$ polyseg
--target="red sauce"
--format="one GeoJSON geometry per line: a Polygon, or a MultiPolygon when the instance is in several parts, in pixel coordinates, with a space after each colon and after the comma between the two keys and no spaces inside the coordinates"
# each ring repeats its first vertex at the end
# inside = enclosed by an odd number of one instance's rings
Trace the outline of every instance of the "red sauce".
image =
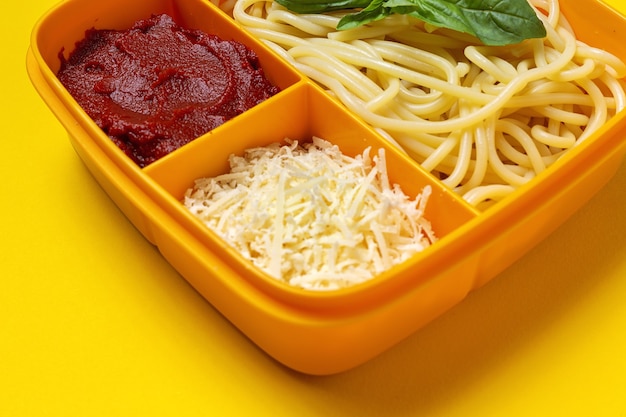
{"type": "Polygon", "coordinates": [[[279,89],[267,80],[254,52],[238,42],[223,40],[216,36],[179,27],[167,14],[136,22],[129,30],[123,31],[90,29],[86,32],[85,39],[78,43],[67,60],[60,54],[62,64],[57,77],[82,107],[121,149],[140,166],[144,167],[277,93],[279,89]]]}

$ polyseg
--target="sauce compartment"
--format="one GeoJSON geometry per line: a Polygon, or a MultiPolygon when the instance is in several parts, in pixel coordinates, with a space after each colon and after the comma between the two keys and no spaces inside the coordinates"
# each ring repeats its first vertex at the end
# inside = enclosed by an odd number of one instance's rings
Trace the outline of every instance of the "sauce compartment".
{"type": "Polygon", "coordinates": [[[96,5],[80,1],[68,1],[51,10],[39,22],[32,36],[34,58],[38,61],[41,75],[71,115],[108,155],[130,175],[136,175],[136,171],[130,162],[83,110],[60,83],[56,75],[60,67],[60,52],[66,59],[76,47],[76,43],[84,39],[86,31],[93,28],[123,30],[130,28],[136,21],[149,18],[153,15],[165,13],[171,16],[179,26],[193,30],[197,29],[209,34],[216,35],[225,40],[234,40],[244,45],[256,53],[268,81],[282,90],[302,81],[302,77],[290,66],[255,39],[242,30],[221,11],[208,2],[196,1],[149,0],[145,2],[126,4],[119,2],[104,2],[96,5]]]}

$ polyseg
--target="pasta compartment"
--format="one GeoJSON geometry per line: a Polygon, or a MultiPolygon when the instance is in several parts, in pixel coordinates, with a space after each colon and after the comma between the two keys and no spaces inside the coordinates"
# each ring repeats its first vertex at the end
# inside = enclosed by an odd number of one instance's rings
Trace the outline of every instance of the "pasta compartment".
{"type": "Polygon", "coordinates": [[[621,77],[626,76],[626,66],[618,57],[621,50],[611,41],[606,51],[591,47],[598,43],[592,32],[585,32],[581,43],[571,28],[568,15],[578,26],[581,8],[563,0],[562,14],[557,1],[532,1],[548,29],[546,39],[531,39],[512,46],[483,46],[470,36],[435,28],[407,15],[394,15],[351,30],[338,31],[334,29],[342,13],[328,13],[323,16],[292,13],[271,0],[242,0],[236,2],[232,13],[235,20],[252,33],[264,40],[306,75],[326,89],[355,114],[385,135],[472,205],[483,210],[512,195],[518,189],[546,171],[564,155],[590,138],[626,106],[626,94],[621,77]]]}

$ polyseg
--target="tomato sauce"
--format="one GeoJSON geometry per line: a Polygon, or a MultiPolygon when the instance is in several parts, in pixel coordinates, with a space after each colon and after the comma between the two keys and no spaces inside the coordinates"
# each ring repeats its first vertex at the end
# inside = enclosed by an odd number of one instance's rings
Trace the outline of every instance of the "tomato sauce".
{"type": "Polygon", "coordinates": [[[159,15],[135,23],[132,28],[124,31],[90,29],[86,33],[84,38],[66,60],[60,53],[61,63],[58,78],[80,105],[118,146],[141,167],[146,166],[277,93],[280,89],[268,81],[254,52],[236,41],[229,41],[198,31],[180,28],[169,15],[159,15]]]}

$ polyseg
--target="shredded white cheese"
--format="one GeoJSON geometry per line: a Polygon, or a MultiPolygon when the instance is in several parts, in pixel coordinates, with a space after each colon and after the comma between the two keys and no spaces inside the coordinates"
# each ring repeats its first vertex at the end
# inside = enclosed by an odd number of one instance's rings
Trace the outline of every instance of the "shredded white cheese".
{"type": "Polygon", "coordinates": [[[276,144],[246,150],[243,156],[230,155],[231,172],[212,178],[201,178],[185,193],[184,204],[187,208],[246,258],[275,278],[301,288],[316,290],[338,289],[367,280],[429,246],[436,238],[429,223],[423,215],[431,189],[429,185],[413,200],[402,192],[398,185],[391,185],[387,173],[384,149],[379,150],[378,155],[371,157],[369,147],[363,154],[353,158],[342,154],[338,147],[320,138],[314,138],[310,144],[286,140],[286,145],[276,144]]]}

